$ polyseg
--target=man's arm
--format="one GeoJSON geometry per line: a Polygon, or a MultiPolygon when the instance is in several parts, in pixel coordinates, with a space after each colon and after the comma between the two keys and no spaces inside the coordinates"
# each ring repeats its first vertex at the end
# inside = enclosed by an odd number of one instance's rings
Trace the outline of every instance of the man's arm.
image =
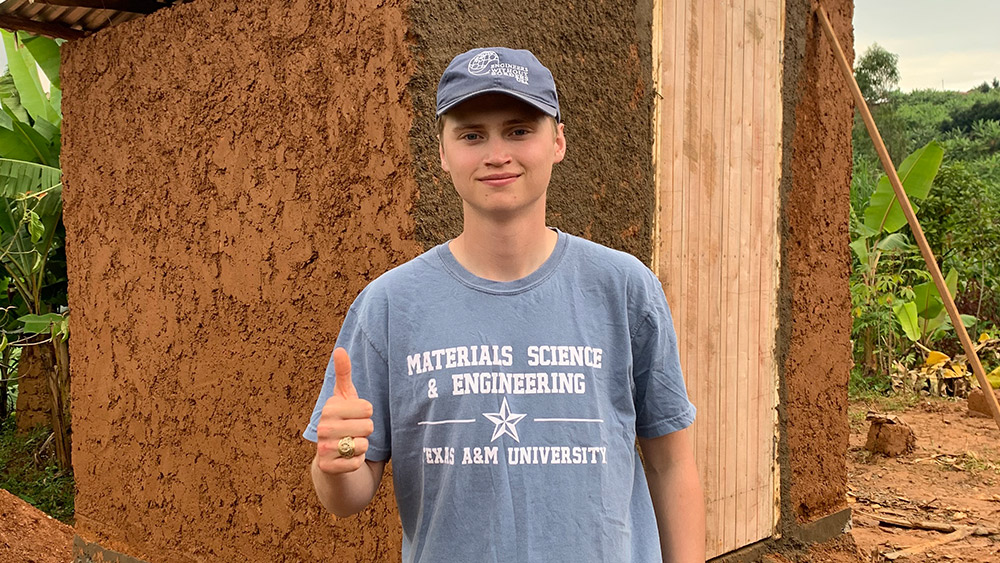
{"type": "Polygon", "coordinates": [[[317,427],[316,453],[311,464],[311,474],[315,490],[322,505],[333,514],[343,517],[357,513],[366,507],[373,497],[379,486],[385,466],[385,461],[370,461],[364,458],[369,446],[368,437],[374,430],[372,403],[360,398],[352,382],[350,357],[344,348],[337,348],[333,355],[335,374],[335,382],[333,394],[324,404],[317,427]],[[339,441],[345,437],[354,437],[354,455],[350,458],[339,455],[339,441]]]}
{"type": "Polygon", "coordinates": [[[311,474],[315,490],[322,505],[330,512],[340,517],[349,516],[361,511],[369,504],[378,488],[382,477],[385,465],[385,461],[373,461],[365,460],[358,469],[348,473],[328,473],[320,468],[320,457],[318,452],[311,465],[311,474]]]}
{"type": "Polygon", "coordinates": [[[706,523],[704,499],[694,456],[689,428],[651,439],[640,438],[639,442],[643,455],[645,469],[657,522],[664,563],[704,563],[706,558],[705,543],[705,531],[706,523]]]}

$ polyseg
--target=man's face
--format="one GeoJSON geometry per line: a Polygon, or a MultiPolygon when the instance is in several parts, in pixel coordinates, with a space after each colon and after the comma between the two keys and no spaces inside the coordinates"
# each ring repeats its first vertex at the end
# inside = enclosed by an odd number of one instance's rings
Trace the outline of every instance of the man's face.
{"type": "Polygon", "coordinates": [[[553,164],[562,160],[565,153],[565,141],[562,123],[554,126],[551,118],[529,105],[504,94],[486,94],[467,101],[448,111],[444,118],[440,141],[441,167],[451,175],[453,183],[464,204],[466,214],[472,213],[484,218],[505,219],[531,211],[544,215],[545,195],[550,179],[553,164]]]}

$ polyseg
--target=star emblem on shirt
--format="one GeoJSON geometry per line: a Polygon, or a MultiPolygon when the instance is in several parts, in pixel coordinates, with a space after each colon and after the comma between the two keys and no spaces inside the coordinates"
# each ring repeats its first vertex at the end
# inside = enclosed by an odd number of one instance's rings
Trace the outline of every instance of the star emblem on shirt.
{"type": "Polygon", "coordinates": [[[495,424],[491,442],[503,435],[506,434],[513,438],[515,441],[519,442],[519,438],[516,427],[516,424],[524,418],[527,414],[520,414],[512,413],[509,407],[506,397],[504,397],[499,413],[483,413],[483,416],[495,424]]]}

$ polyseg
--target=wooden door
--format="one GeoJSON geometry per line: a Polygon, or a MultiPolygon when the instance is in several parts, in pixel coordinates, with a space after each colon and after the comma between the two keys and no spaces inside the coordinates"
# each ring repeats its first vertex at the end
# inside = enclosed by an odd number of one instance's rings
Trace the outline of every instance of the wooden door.
{"type": "Polygon", "coordinates": [[[694,431],[697,458],[708,503],[708,556],[717,556],[774,535],[777,518],[776,413],[777,381],[774,346],[775,342],[778,254],[777,217],[781,146],[781,49],[784,25],[782,0],[658,0],[654,22],[654,71],[658,96],[654,156],[657,168],[658,220],[654,262],[672,309],[691,399],[699,409],[694,431]]]}

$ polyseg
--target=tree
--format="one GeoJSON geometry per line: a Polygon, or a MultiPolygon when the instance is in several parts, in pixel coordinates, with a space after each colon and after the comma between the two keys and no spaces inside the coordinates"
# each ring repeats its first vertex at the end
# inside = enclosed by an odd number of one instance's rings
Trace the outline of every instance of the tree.
{"type": "Polygon", "coordinates": [[[991,121],[1000,121],[1000,100],[994,100],[986,102],[977,101],[970,107],[957,109],[951,113],[950,119],[943,123],[941,127],[941,132],[946,132],[957,129],[963,133],[968,133],[976,122],[984,120],[991,121]]]}
{"type": "MultiPolygon", "coordinates": [[[[869,107],[893,162],[898,162],[909,153],[909,146],[905,129],[896,111],[901,94],[898,89],[899,73],[897,66],[899,57],[875,43],[858,59],[855,69],[855,76],[866,103],[869,107]]],[[[852,138],[853,145],[857,149],[854,155],[877,161],[877,155],[858,112],[856,112],[852,138]]]]}
{"type": "Polygon", "coordinates": [[[900,78],[898,67],[898,55],[888,51],[876,43],[873,43],[858,60],[854,73],[860,89],[865,100],[869,106],[876,106],[889,102],[892,93],[897,92],[900,78]]]}

